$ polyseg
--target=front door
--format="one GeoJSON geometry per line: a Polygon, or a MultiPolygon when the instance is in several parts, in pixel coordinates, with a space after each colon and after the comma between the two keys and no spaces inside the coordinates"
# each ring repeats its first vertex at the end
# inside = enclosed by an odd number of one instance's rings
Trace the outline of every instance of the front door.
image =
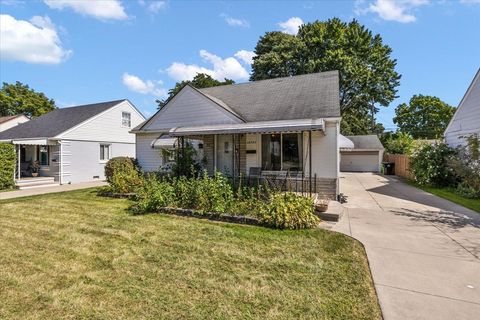
{"type": "Polygon", "coordinates": [[[217,137],[216,168],[219,171],[228,176],[232,176],[233,172],[233,163],[234,155],[233,142],[232,135],[218,135],[217,137]]]}

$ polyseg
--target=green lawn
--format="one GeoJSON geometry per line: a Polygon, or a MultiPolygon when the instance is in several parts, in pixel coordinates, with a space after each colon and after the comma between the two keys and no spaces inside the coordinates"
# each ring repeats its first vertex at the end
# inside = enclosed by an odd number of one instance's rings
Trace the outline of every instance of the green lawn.
{"type": "Polygon", "coordinates": [[[440,197],[448,200],[480,213],[480,199],[474,199],[466,198],[462,196],[457,193],[451,188],[441,188],[437,187],[421,186],[414,183],[410,183],[416,187],[433,194],[440,197]]]}
{"type": "Polygon", "coordinates": [[[258,227],[231,224],[159,214],[132,216],[126,210],[129,200],[96,197],[95,190],[90,189],[0,202],[0,319],[123,319],[382,319],[363,248],[358,242],[340,234],[318,229],[305,231],[281,231],[258,227]]]}

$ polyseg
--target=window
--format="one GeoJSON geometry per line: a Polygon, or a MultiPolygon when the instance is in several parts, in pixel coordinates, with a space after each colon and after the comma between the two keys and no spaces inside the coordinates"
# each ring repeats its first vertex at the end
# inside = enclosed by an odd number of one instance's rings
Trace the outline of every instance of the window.
{"type": "Polygon", "coordinates": [[[128,112],[122,112],[122,126],[129,127],[131,127],[131,114],[128,112]]]}
{"type": "Polygon", "coordinates": [[[262,170],[282,170],[301,171],[303,167],[302,154],[302,145],[303,147],[302,133],[286,133],[284,134],[266,134],[262,135],[262,170]]]}
{"type": "Polygon", "coordinates": [[[38,146],[37,151],[37,158],[39,162],[40,165],[44,166],[48,166],[49,164],[49,147],[47,146],[38,146]]]}
{"type": "Polygon", "coordinates": [[[110,147],[112,147],[108,144],[100,144],[100,161],[108,161],[110,158],[110,147]]]}

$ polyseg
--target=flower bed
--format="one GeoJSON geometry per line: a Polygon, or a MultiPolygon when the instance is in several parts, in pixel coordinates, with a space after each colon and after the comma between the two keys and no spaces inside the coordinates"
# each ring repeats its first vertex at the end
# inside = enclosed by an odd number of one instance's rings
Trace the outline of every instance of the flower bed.
{"type": "Polygon", "coordinates": [[[183,177],[177,178],[159,178],[153,175],[146,178],[136,192],[135,202],[131,209],[134,214],[143,214],[153,212],[161,212],[200,217],[225,221],[262,225],[282,229],[306,229],[316,227],[321,220],[315,215],[314,199],[288,192],[284,193],[273,191],[264,186],[248,187],[240,185],[234,190],[226,177],[218,173],[213,177],[209,177],[205,171],[202,175],[190,178],[183,177]]]}

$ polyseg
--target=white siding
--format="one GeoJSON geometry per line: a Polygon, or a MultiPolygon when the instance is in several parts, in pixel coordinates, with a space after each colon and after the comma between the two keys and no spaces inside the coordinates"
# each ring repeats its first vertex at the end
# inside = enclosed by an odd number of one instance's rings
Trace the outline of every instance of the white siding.
{"type": "MultiPolygon", "coordinates": [[[[318,178],[338,178],[339,164],[339,155],[337,143],[338,130],[338,126],[336,122],[325,122],[325,134],[319,131],[312,132],[312,175],[316,174],[318,178]]],[[[309,157],[308,153],[309,149],[309,136],[306,131],[304,134],[304,151],[306,159],[306,164],[305,171],[307,175],[309,172],[309,157]]]]}
{"type": "Polygon", "coordinates": [[[167,131],[172,128],[176,127],[187,126],[238,123],[243,122],[232,114],[205,97],[199,93],[188,87],[186,87],[178,94],[159,112],[155,115],[143,129],[147,131],[157,130],[160,131],[167,131]]]}
{"type": "Polygon", "coordinates": [[[156,171],[158,170],[160,165],[162,165],[162,160],[159,149],[153,149],[151,146],[152,141],[157,138],[158,138],[160,134],[142,134],[136,134],[136,152],[138,161],[143,170],[147,172],[156,171]]]}
{"type": "MultiPolygon", "coordinates": [[[[100,143],[107,143],[109,142],[87,141],[68,141],[62,140],[63,176],[63,183],[72,183],[92,181],[105,179],[104,170],[105,162],[100,162],[100,143]]],[[[119,156],[124,156],[135,157],[135,145],[131,143],[120,143],[110,142],[111,146],[110,148],[111,158],[119,156]]]]}
{"type": "Polygon", "coordinates": [[[0,132],[1,132],[16,126],[19,124],[26,122],[30,120],[25,116],[23,115],[19,117],[18,117],[2,123],[0,125],[0,132]]]}
{"type": "Polygon", "coordinates": [[[466,94],[445,133],[445,142],[449,145],[453,147],[466,144],[464,137],[467,137],[474,133],[480,134],[480,71],[479,71],[471,86],[466,94]]]}
{"type": "Polygon", "coordinates": [[[135,143],[135,135],[128,132],[145,120],[128,101],[124,101],[116,106],[76,127],[72,130],[70,130],[60,136],[63,139],[90,141],[104,141],[128,143],[135,143]],[[131,112],[131,127],[122,126],[122,112],[131,112]]]}

